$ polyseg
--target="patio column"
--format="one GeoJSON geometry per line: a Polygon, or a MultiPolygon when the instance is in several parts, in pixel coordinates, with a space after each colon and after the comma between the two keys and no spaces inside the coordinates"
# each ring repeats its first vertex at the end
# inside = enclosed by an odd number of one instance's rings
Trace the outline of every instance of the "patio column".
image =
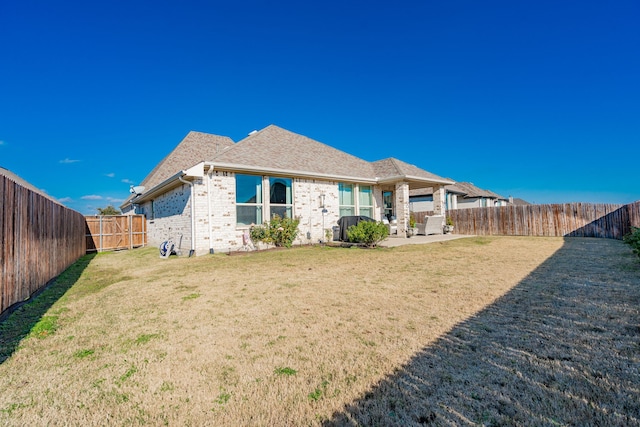
{"type": "Polygon", "coordinates": [[[397,232],[399,237],[405,237],[409,226],[409,217],[410,213],[409,200],[409,184],[406,182],[398,182],[395,186],[395,195],[396,217],[398,224],[397,232]]]}
{"type": "Polygon", "coordinates": [[[445,194],[445,190],[444,185],[433,186],[433,193],[434,215],[446,215],[445,194]]]}
{"type": "Polygon", "coordinates": [[[458,198],[457,194],[449,193],[448,196],[448,198],[449,196],[451,201],[449,205],[449,210],[453,210],[457,209],[457,198],[458,198]]]}

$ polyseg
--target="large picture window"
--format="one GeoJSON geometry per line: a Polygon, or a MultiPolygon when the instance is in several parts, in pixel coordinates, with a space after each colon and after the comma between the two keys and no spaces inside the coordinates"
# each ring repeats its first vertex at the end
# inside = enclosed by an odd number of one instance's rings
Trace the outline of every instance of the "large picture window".
{"type": "Polygon", "coordinates": [[[355,215],[355,200],[353,192],[354,188],[354,184],[339,183],[339,213],[340,217],[347,216],[351,216],[355,215]]]}
{"type": "Polygon", "coordinates": [[[269,177],[270,196],[269,205],[271,218],[276,214],[282,218],[292,218],[292,178],[269,177]]]}
{"type": "Polygon", "coordinates": [[[237,226],[248,226],[252,224],[262,224],[262,211],[263,207],[262,194],[262,176],[236,174],[236,194],[237,226]]]}
{"type": "Polygon", "coordinates": [[[368,217],[373,218],[373,214],[374,210],[373,205],[373,192],[371,186],[359,186],[358,191],[358,197],[359,205],[358,207],[359,211],[359,215],[368,217]]]}

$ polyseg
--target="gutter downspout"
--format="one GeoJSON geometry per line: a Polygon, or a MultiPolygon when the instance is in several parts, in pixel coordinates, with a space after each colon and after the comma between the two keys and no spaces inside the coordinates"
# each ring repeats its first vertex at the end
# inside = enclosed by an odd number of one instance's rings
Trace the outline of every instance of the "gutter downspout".
{"type": "Polygon", "coordinates": [[[192,182],[183,179],[184,174],[178,177],[181,182],[190,185],[190,189],[191,219],[191,249],[189,253],[189,257],[193,256],[195,252],[195,207],[194,192],[193,190],[194,186],[192,182]]]}
{"type": "Polygon", "coordinates": [[[213,168],[209,168],[207,176],[207,199],[208,221],[209,247],[209,254],[214,254],[213,243],[212,227],[211,208],[211,201],[210,182],[212,178],[213,174],[213,168]]]}

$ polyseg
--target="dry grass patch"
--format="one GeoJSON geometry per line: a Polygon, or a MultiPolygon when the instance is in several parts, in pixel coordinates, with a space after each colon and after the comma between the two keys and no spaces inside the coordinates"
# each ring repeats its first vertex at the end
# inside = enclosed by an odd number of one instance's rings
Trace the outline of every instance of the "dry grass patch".
{"type": "MultiPolygon", "coordinates": [[[[55,330],[41,338],[26,336],[0,368],[0,422],[11,425],[102,424],[213,425],[417,424],[431,422],[481,422],[476,415],[481,404],[456,407],[451,402],[459,401],[471,384],[460,383],[456,373],[477,358],[478,348],[491,355],[491,349],[483,346],[483,334],[507,333],[514,320],[495,324],[488,314],[503,306],[506,298],[521,298],[533,274],[579,275],[584,272],[551,263],[567,245],[562,238],[474,238],[435,244],[372,250],[311,247],[233,257],[221,255],[161,260],[154,249],[104,254],[92,258],[64,295],[44,314],[56,317],[55,330]],[[441,347],[443,342],[465,340],[472,329],[476,356],[459,362],[453,354],[437,353],[437,366],[457,366],[455,372],[422,366],[424,352],[441,347]],[[432,401],[424,400],[444,384],[452,390],[432,401]],[[434,390],[410,396],[402,384],[417,392],[428,382],[434,390]],[[450,416],[455,411],[461,412],[460,419],[450,416]]],[[[549,319],[531,303],[548,295],[532,293],[532,299],[515,301],[528,311],[521,316],[549,319]]],[[[628,251],[620,242],[592,241],[611,252],[601,256],[615,259],[628,251]]],[[[637,279],[639,270],[624,262],[609,267],[609,273],[637,279]]],[[[628,288],[615,288],[618,279],[609,280],[612,296],[627,297],[628,288]]],[[[524,405],[513,396],[506,404],[517,412],[524,405]]],[[[516,361],[523,357],[521,346],[509,350],[516,361]]],[[[571,251],[595,253],[577,243],[571,251]]],[[[528,342],[530,354],[536,356],[539,346],[528,342]]],[[[562,293],[562,279],[549,287],[562,293]]],[[[570,326],[583,327],[576,318],[570,326]]],[[[552,315],[563,318],[562,310],[552,315]]]]}

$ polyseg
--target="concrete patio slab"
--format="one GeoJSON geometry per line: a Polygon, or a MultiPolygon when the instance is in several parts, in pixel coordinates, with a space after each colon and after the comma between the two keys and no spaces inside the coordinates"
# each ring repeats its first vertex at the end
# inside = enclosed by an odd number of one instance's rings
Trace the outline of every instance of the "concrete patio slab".
{"type": "Polygon", "coordinates": [[[425,236],[423,235],[413,236],[409,238],[395,237],[389,237],[385,240],[379,244],[379,246],[386,247],[393,247],[412,244],[423,244],[439,242],[453,240],[462,238],[475,237],[472,235],[444,234],[439,235],[429,235],[425,236]]]}

